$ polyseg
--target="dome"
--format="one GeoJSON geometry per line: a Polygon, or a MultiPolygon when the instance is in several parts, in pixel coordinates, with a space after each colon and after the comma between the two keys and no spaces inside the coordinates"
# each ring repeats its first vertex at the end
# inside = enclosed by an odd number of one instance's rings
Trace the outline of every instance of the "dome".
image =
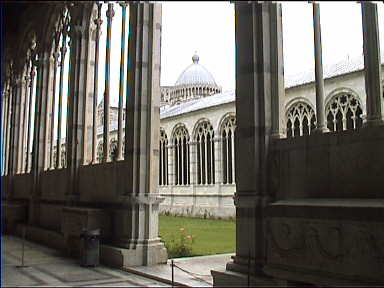
{"type": "Polygon", "coordinates": [[[208,70],[198,63],[199,61],[199,56],[195,53],[192,58],[193,63],[184,70],[180,75],[177,81],[176,80],[175,86],[188,85],[216,85],[215,81],[212,75],[208,70]]]}

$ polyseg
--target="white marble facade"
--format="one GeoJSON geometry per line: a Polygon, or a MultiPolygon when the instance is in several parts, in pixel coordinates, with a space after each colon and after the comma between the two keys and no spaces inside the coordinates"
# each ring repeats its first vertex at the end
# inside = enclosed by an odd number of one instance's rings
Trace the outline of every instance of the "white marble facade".
{"type": "MultiPolygon", "coordinates": [[[[199,62],[199,57],[195,54],[192,58],[193,63],[184,70],[173,86],[161,87],[159,162],[159,192],[165,199],[160,206],[160,212],[166,214],[229,218],[235,217],[235,208],[233,198],[236,189],[235,180],[235,163],[234,159],[236,120],[235,91],[223,91],[216,83],[213,76],[199,62]]],[[[365,114],[366,99],[363,69],[364,63],[362,57],[354,59],[347,59],[324,68],[325,90],[325,114],[329,131],[355,129],[361,128],[365,114]]],[[[316,98],[314,70],[294,75],[285,75],[284,116],[284,134],[287,138],[310,134],[316,124],[315,109],[316,98]]],[[[110,160],[115,159],[117,146],[117,107],[111,107],[110,122],[110,160]]],[[[103,134],[103,101],[98,105],[98,133],[97,158],[102,160],[103,134]]]]}

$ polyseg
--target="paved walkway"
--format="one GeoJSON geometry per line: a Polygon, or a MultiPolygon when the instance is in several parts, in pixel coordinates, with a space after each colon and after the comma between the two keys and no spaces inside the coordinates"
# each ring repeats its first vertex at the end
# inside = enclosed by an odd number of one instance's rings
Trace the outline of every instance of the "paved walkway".
{"type": "MultiPolygon", "coordinates": [[[[183,285],[193,287],[212,287],[213,281],[211,274],[211,270],[225,270],[226,263],[230,261],[233,254],[221,254],[219,255],[214,255],[193,257],[179,258],[173,259],[176,266],[174,269],[174,281],[176,285],[183,285]]],[[[126,271],[137,273],[141,275],[155,279],[161,280],[167,283],[172,283],[172,275],[171,260],[168,260],[167,264],[151,266],[142,266],[129,268],[125,268],[126,271]]]]}
{"type": "MultiPolygon", "coordinates": [[[[91,286],[117,286],[140,287],[169,287],[172,279],[171,260],[166,264],[147,267],[145,266],[126,268],[123,270],[111,268],[101,265],[95,268],[88,268],[80,266],[77,259],[65,257],[59,251],[25,240],[24,264],[28,267],[20,268],[16,266],[21,264],[22,245],[21,238],[14,236],[2,235],[2,265],[1,286],[91,286]]],[[[232,254],[217,255],[185,258],[174,259],[175,265],[181,268],[174,267],[174,278],[175,284],[181,286],[203,287],[208,287],[212,286],[212,278],[210,272],[211,269],[224,269],[232,254]]]]}

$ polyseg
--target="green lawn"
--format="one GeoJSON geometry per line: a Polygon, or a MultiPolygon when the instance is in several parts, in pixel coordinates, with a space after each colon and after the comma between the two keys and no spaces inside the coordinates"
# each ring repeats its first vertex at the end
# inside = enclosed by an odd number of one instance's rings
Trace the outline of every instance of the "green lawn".
{"type": "Polygon", "coordinates": [[[194,241],[192,247],[192,256],[228,253],[235,252],[235,220],[202,219],[198,218],[170,216],[159,215],[159,233],[162,239],[166,243],[171,241],[172,237],[177,238],[181,236],[180,228],[184,228],[187,235],[192,235],[194,241]]]}

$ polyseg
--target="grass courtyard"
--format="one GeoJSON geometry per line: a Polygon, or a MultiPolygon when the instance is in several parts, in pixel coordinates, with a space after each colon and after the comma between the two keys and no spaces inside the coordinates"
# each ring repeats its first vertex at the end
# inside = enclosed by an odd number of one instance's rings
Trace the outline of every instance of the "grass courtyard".
{"type": "MultiPolygon", "coordinates": [[[[235,220],[207,219],[173,216],[169,216],[159,215],[159,233],[164,243],[169,245],[173,243],[172,241],[179,241],[181,235],[183,235],[189,238],[187,240],[193,239],[191,246],[192,248],[190,256],[209,255],[214,254],[231,253],[235,251],[235,220]]],[[[170,258],[178,256],[169,255],[170,258]]],[[[190,245],[191,241],[188,242],[190,245]]]]}

